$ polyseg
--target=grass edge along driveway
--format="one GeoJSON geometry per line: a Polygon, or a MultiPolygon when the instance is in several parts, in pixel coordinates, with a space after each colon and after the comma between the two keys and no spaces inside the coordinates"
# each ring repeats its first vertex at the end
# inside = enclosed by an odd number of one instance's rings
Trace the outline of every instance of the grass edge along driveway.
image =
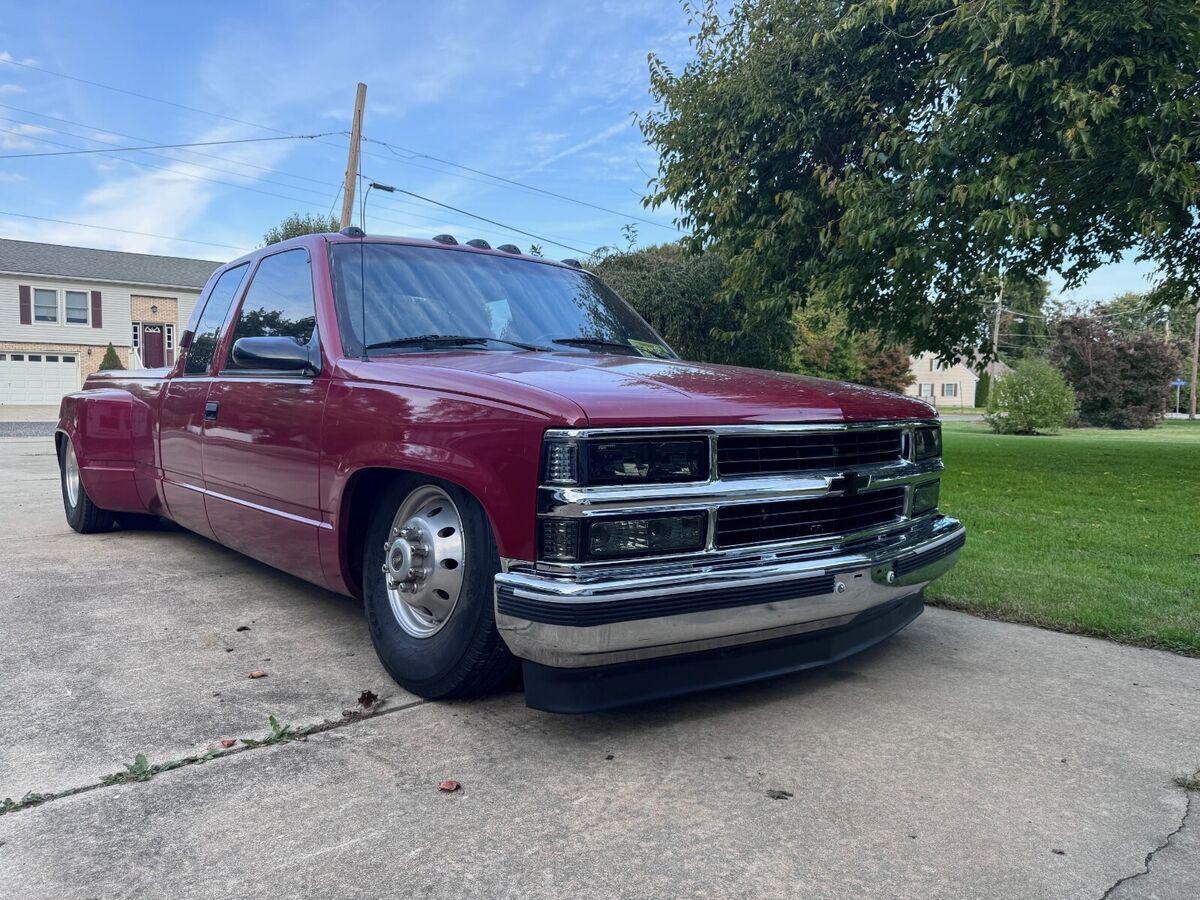
{"type": "Polygon", "coordinates": [[[928,588],[927,600],[936,606],[1200,657],[1200,422],[1170,421],[1150,431],[1067,430],[1056,436],[999,436],[982,425],[950,422],[943,425],[946,470],[943,476],[942,511],[962,519],[970,533],[958,567],[928,588]]]}

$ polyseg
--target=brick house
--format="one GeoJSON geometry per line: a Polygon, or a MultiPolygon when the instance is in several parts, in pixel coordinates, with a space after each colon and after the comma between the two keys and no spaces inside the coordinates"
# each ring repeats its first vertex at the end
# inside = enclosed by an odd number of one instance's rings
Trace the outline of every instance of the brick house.
{"type": "Polygon", "coordinates": [[[130,368],[170,365],[174,360],[178,338],[207,279],[220,263],[212,261],[82,248],[0,238],[0,403],[57,403],[63,394],[79,389],[84,378],[98,369],[108,344],[112,342],[123,365],[130,368]]]}

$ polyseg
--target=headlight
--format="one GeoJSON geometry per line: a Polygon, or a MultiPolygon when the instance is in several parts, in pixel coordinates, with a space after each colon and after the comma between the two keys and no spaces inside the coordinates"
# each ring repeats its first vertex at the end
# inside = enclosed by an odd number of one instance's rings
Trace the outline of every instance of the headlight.
{"type": "Polygon", "coordinates": [[[941,428],[940,427],[918,428],[913,432],[914,444],[914,461],[921,461],[942,456],[941,428]]]}
{"type": "Polygon", "coordinates": [[[709,476],[709,442],[703,437],[630,440],[626,439],[596,440],[577,443],[566,441],[548,441],[545,448],[543,472],[544,483],[587,486],[609,486],[631,484],[677,483],[701,481],[709,476]]]}
{"type": "Polygon", "coordinates": [[[707,533],[705,513],[690,513],[681,515],[657,515],[632,518],[583,520],[575,519],[542,519],[540,559],[550,562],[602,561],[653,555],[693,552],[704,549],[707,533]]]}
{"type": "Polygon", "coordinates": [[[940,487],[940,481],[936,480],[919,485],[914,488],[911,509],[911,516],[917,516],[936,509],[939,501],[940,487]]]}

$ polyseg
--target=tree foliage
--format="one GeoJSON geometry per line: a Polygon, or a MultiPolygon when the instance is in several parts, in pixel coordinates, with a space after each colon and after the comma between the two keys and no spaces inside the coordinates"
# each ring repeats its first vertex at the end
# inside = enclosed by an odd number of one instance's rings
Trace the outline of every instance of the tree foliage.
{"type": "Polygon", "coordinates": [[[263,236],[264,245],[269,245],[302,235],[336,232],[340,229],[340,219],[331,215],[292,213],[278,225],[271,228],[263,236]]]}
{"type": "Polygon", "coordinates": [[[113,344],[110,342],[98,367],[98,371],[123,370],[125,367],[122,363],[116,350],[113,344]]]}
{"type": "Polygon", "coordinates": [[[824,306],[811,305],[797,312],[794,317],[794,346],[791,369],[799,373],[868,385],[899,393],[916,380],[912,369],[910,353],[906,347],[887,344],[876,331],[856,333],[847,328],[845,311],[824,306]]]}
{"type": "Polygon", "coordinates": [[[697,248],[720,239],[730,258],[729,286],[754,301],[767,319],[784,324],[797,305],[820,303],[845,309],[851,330],[873,330],[948,359],[986,354],[987,286],[1001,270],[1028,280],[1059,271],[1069,286],[1129,248],[1160,266],[1162,296],[1178,304],[1200,281],[1200,6],[1193,0],[1116,0],[1103,4],[1077,0],[738,0],[727,12],[714,0],[697,12],[696,59],[677,74],[652,55],[650,85],[658,107],[640,123],[662,159],[649,204],[675,204],[697,248]]]}
{"type": "Polygon", "coordinates": [[[1123,336],[1104,320],[1074,315],[1058,321],[1051,357],[1073,387],[1078,399],[1080,419],[1086,424],[1116,428],[1152,428],[1167,410],[1170,397],[1169,382],[1179,371],[1182,362],[1178,350],[1164,341],[1161,336],[1150,333],[1123,336]]]}
{"type": "Polygon", "coordinates": [[[1040,434],[1057,433],[1071,421],[1074,412],[1075,398],[1074,393],[1059,371],[1044,358],[1030,357],[1017,363],[1014,369],[992,385],[985,420],[995,432],[1003,434],[1040,434]]]}
{"type": "Polygon", "coordinates": [[[757,326],[751,309],[740,294],[722,289],[729,272],[727,258],[716,248],[702,253],[688,253],[675,243],[628,251],[611,250],[591,262],[590,267],[630,303],[684,359],[770,368],[786,368],[791,342],[789,329],[765,330],[757,326]]]}

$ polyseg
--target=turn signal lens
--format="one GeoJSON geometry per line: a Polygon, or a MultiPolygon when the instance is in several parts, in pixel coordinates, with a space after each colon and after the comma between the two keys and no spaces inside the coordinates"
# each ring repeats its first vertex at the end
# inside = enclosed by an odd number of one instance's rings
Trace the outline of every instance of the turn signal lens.
{"type": "Polygon", "coordinates": [[[940,492],[940,481],[935,480],[917,486],[913,492],[911,515],[918,516],[936,509],[938,505],[940,492]]]}
{"type": "Polygon", "coordinates": [[[579,552],[579,527],[577,519],[543,519],[541,525],[541,558],[548,561],[563,562],[578,562],[579,552]]]}
{"type": "Polygon", "coordinates": [[[705,541],[705,514],[693,514],[685,516],[664,516],[619,520],[597,520],[590,523],[587,542],[588,556],[592,559],[605,559],[697,551],[703,548],[705,541]]]}
{"type": "Polygon", "coordinates": [[[545,453],[545,481],[549,484],[578,484],[577,460],[578,456],[577,447],[574,443],[551,442],[546,444],[545,453]]]}
{"type": "Polygon", "coordinates": [[[918,428],[913,432],[914,442],[914,461],[921,461],[942,456],[942,439],[940,426],[929,428],[918,428]]]}

